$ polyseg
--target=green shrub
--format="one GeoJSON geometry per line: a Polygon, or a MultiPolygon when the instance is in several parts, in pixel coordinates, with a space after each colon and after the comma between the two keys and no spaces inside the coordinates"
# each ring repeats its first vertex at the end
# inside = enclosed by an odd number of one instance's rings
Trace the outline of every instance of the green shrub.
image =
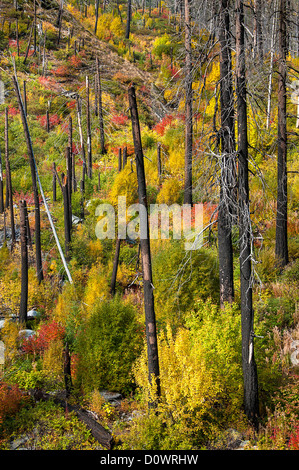
{"type": "Polygon", "coordinates": [[[155,302],[158,320],[163,322],[170,319],[174,326],[179,324],[184,318],[185,313],[193,309],[194,303],[197,299],[206,300],[211,297],[216,304],[219,298],[219,285],[218,260],[215,252],[209,249],[203,249],[187,252],[184,249],[184,245],[181,241],[173,240],[169,241],[165,240],[160,245],[153,258],[153,277],[155,289],[155,302]]]}
{"type": "Polygon", "coordinates": [[[122,392],[126,392],[132,389],[132,375],[131,370],[132,364],[136,359],[141,347],[141,329],[136,317],[136,313],[134,309],[131,305],[123,303],[117,296],[114,299],[98,303],[94,305],[89,319],[83,324],[75,346],[75,350],[79,357],[77,377],[78,385],[81,385],[83,389],[90,392],[96,389],[106,389],[122,392]]]}

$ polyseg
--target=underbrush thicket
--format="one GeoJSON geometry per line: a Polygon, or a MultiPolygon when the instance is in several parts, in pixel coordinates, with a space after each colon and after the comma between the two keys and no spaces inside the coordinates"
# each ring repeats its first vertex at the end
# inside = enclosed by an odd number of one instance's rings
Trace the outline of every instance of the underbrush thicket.
{"type": "MultiPolygon", "coordinates": [[[[195,119],[194,128],[194,201],[203,203],[205,231],[203,249],[186,252],[183,241],[170,239],[153,241],[151,248],[161,381],[161,396],[156,410],[148,410],[147,405],[156,395],[155,383],[149,384],[147,366],[141,268],[137,242],[128,239],[121,243],[115,297],[111,295],[110,286],[115,248],[115,240],[99,240],[96,235],[97,205],[108,202],[117,208],[118,196],[126,196],[128,206],[138,202],[136,169],[126,90],[129,83],[135,82],[138,95],[149,204],[181,204],[183,200],[184,166],[184,99],[181,92],[183,80],[181,57],[182,43],[180,33],[173,40],[172,31],[179,32],[179,25],[170,23],[168,9],[134,12],[130,40],[124,40],[124,22],[112,11],[101,11],[97,37],[112,51],[153,77],[143,81],[129,69],[104,73],[102,79],[106,154],[101,154],[99,114],[95,112],[94,83],[91,79],[92,178],[86,178],[84,200],[79,189],[83,163],[77,121],[76,101],[61,92],[63,87],[85,98],[85,74],[94,74],[94,57],[90,44],[84,44],[77,30],[68,42],[67,31],[73,26],[70,14],[93,32],[94,7],[89,5],[83,15],[73,0],[67,3],[63,35],[59,47],[53,18],[40,11],[46,33],[47,73],[43,75],[39,56],[30,54],[25,65],[23,61],[28,39],[27,20],[18,12],[20,58],[16,53],[15,30],[15,12],[9,4],[0,33],[1,75],[7,98],[0,106],[0,134],[4,136],[4,108],[9,107],[9,150],[14,202],[26,199],[29,211],[28,221],[34,243],[34,208],[31,177],[21,119],[10,77],[12,70],[11,53],[15,58],[19,82],[26,80],[29,126],[40,177],[61,243],[64,248],[64,217],[62,193],[57,182],[57,202],[52,197],[52,166],[55,161],[58,174],[66,173],[65,149],[68,143],[68,124],[70,115],[74,122],[73,151],[78,188],[72,195],[73,224],[69,266],[74,284],[68,283],[44,208],[41,203],[41,222],[44,281],[39,284],[36,277],[34,245],[29,247],[29,279],[28,308],[36,307],[38,316],[22,324],[18,323],[21,283],[21,263],[19,243],[11,250],[5,241],[0,248],[0,312],[6,317],[0,336],[5,345],[5,365],[1,371],[0,394],[0,448],[7,449],[14,438],[25,436],[23,447],[38,449],[94,449],[100,446],[73,413],[65,412],[52,401],[35,403],[29,396],[29,391],[60,392],[65,388],[64,362],[66,349],[70,352],[72,392],[70,400],[90,409],[113,434],[118,449],[209,449],[229,427],[240,431],[249,446],[261,449],[299,449],[299,403],[296,346],[299,339],[299,310],[298,164],[295,137],[291,136],[289,159],[289,264],[282,272],[275,261],[275,193],[276,189],[275,128],[266,131],[264,115],[252,102],[249,108],[249,139],[251,144],[250,179],[253,231],[255,334],[255,353],[258,371],[261,420],[259,432],[254,432],[243,415],[243,384],[242,380],[238,228],[233,226],[235,302],[220,309],[216,218],[219,193],[219,160],[209,149],[218,120],[215,87],[220,78],[218,61],[202,65],[194,80],[195,119]],[[151,112],[151,87],[157,90],[170,112],[157,123],[151,112]],[[116,408],[102,397],[103,389],[121,393],[124,399],[116,408]],[[119,148],[127,150],[127,165],[118,172],[119,148]],[[50,130],[46,130],[46,111],[50,109],[50,130]],[[158,143],[161,153],[161,175],[158,170],[158,143]],[[26,338],[24,329],[33,329],[34,335],[26,338]],[[75,40],[81,51],[74,52],[75,40]],[[259,131],[253,122],[259,122],[259,131]]],[[[83,99],[82,123],[84,138],[87,142],[85,103],[83,99]]],[[[119,7],[123,20],[126,16],[125,1],[119,1],[119,7]]],[[[202,46],[207,38],[207,31],[195,38],[202,46]]],[[[16,205],[15,220],[19,229],[19,213],[16,205]]],[[[289,126],[294,128],[294,118],[289,118],[289,126]]],[[[6,210],[6,227],[11,222],[6,210]]],[[[1,152],[4,156],[4,145],[1,139],[1,152]]]]}

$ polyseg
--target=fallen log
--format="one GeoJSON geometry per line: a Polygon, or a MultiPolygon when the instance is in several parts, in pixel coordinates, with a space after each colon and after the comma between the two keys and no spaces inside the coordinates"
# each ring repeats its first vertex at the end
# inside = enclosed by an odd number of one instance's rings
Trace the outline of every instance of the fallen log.
{"type": "Polygon", "coordinates": [[[81,408],[70,404],[66,399],[62,399],[44,392],[38,389],[31,389],[29,392],[35,401],[39,401],[41,400],[46,401],[53,400],[57,404],[63,407],[66,412],[74,411],[79,420],[82,421],[91,432],[92,436],[104,447],[109,450],[111,450],[113,445],[113,438],[109,431],[108,431],[89,414],[87,410],[81,408]]]}

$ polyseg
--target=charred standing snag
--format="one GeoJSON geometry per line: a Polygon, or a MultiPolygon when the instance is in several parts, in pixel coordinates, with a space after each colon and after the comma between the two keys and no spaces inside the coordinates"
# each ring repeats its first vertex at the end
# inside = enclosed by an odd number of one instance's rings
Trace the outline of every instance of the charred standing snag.
{"type": "Polygon", "coordinates": [[[27,121],[17,81],[17,80],[14,76],[12,77],[16,93],[23,126],[27,147],[29,158],[31,173],[33,192],[34,196],[35,212],[35,238],[36,260],[36,268],[38,281],[41,282],[43,278],[42,259],[41,248],[40,219],[40,208],[37,181],[35,161],[33,151],[29,130],[27,121]]]}
{"type": "Polygon", "coordinates": [[[27,208],[25,200],[21,200],[19,204],[20,208],[20,230],[21,252],[21,294],[19,316],[19,322],[26,324],[27,318],[28,296],[28,244],[27,221],[26,223],[27,215],[27,208]]]}
{"type": "MultiPolygon", "coordinates": [[[[144,157],[142,148],[140,128],[135,89],[132,85],[128,90],[129,99],[129,103],[132,125],[132,129],[136,160],[136,164],[138,185],[138,193],[140,209],[140,220],[141,232],[140,241],[143,279],[144,297],[145,316],[148,359],[148,373],[150,383],[156,381],[157,393],[157,398],[160,398],[160,388],[159,365],[156,324],[154,302],[152,271],[149,233],[148,212],[144,163],[144,157]]],[[[149,407],[155,407],[156,403],[149,403],[149,407]]]]}
{"type": "Polygon", "coordinates": [[[15,232],[14,215],[13,201],[12,192],[12,188],[11,175],[9,159],[9,153],[8,130],[8,109],[6,106],[5,111],[5,153],[6,175],[6,180],[7,190],[6,194],[8,195],[8,199],[7,201],[9,204],[10,215],[11,227],[11,250],[16,240],[15,232]]]}
{"type": "Polygon", "coordinates": [[[236,69],[237,101],[238,131],[238,168],[239,190],[239,210],[240,264],[241,304],[242,357],[244,392],[244,407],[246,415],[253,425],[258,426],[259,406],[257,370],[254,355],[254,344],[253,321],[254,317],[252,293],[252,282],[251,249],[252,233],[250,216],[249,195],[248,152],[247,97],[245,46],[244,9],[243,0],[236,0],[236,69]]]}
{"type": "Polygon", "coordinates": [[[234,299],[233,258],[232,236],[231,233],[233,210],[232,203],[233,197],[233,189],[235,185],[235,141],[234,128],[235,124],[234,115],[234,99],[232,77],[232,68],[230,42],[230,31],[229,0],[221,0],[221,7],[219,35],[221,49],[220,56],[220,77],[221,75],[220,90],[221,120],[221,144],[220,177],[220,196],[218,216],[218,239],[219,261],[220,304],[223,309],[225,302],[231,303],[234,299]]]}
{"type": "Polygon", "coordinates": [[[287,62],[287,0],[280,0],[279,7],[279,46],[278,103],[278,130],[277,175],[277,204],[276,227],[276,235],[275,254],[279,264],[282,268],[286,266],[289,260],[288,249],[288,202],[287,179],[287,108],[287,62]]]}

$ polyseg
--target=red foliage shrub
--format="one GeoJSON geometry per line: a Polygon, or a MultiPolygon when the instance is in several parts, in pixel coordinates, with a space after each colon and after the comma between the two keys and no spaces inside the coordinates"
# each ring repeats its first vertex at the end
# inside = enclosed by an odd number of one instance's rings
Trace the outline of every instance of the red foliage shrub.
{"type": "Polygon", "coordinates": [[[5,383],[0,383],[0,425],[5,418],[9,415],[16,413],[20,407],[24,398],[23,393],[19,389],[17,385],[13,385],[11,386],[5,383]]]}
{"type": "MultiPolygon", "coordinates": [[[[17,192],[14,192],[14,199],[18,204],[20,200],[26,200],[27,205],[34,205],[34,197],[33,193],[28,193],[27,191],[26,195],[23,191],[19,192],[15,191],[17,192]]],[[[42,198],[40,194],[39,196],[39,200],[40,204],[42,202],[42,198]]]]}
{"type": "Polygon", "coordinates": [[[124,114],[119,114],[121,115],[116,115],[112,116],[111,120],[113,123],[114,124],[118,126],[126,125],[128,121],[128,117],[124,114]]]}
{"type": "Polygon", "coordinates": [[[155,126],[154,129],[159,135],[163,136],[165,132],[166,127],[169,125],[171,125],[174,119],[175,118],[171,115],[166,115],[162,120],[162,121],[155,126]]]}
{"type": "Polygon", "coordinates": [[[79,68],[82,66],[82,60],[78,55],[74,55],[69,59],[69,63],[70,63],[72,67],[79,68]]]}
{"type": "Polygon", "coordinates": [[[66,103],[66,106],[70,109],[74,109],[76,106],[76,100],[71,100],[71,101],[66,103]]]}
{"type": "Polygon", "coordinates": [[[31,353],[39,354],[46,350],[49,346],[52,341],[59,339],[63,339],[65,334],[65,330],[57,321],[53,321],[49,323],[45,323],[41,325],[37,335],[26,339],[24,339],[22,346],[23,351],[28,354],[33,354],[31,353]]]}
{"type": "Polygon", "coordinates": [[[10,116],[14,116],[18,114],[19,114],[19,109],[12,106],[9,106],[8,109],[8,115],[10,116]]]}
{"type": "MultiPolygon", "coordinates": [[[[56,114],[52,114],[54,115],[50,115],[49,118],[50,129],[55,128],[53,127],[59,124],[60,124],[60,119],[58,115],[56,114]]],[[[41,125],[41,126],[46,128],[47,122],[46,114],[42,116],[38,115],[37,118],[39,121],[41,125]]]]}
{"type": "Polygon", "coordinates": [[[291,434],[288,446],[290,450],[299,450],[299,424],[295,429],[293,433],[291,434]]]}
{"type": "Polygon", "coordinates": [[[70,68],[66,65],[62,65],[58,67],[57,68],[57,69],[53,71],[53,75],[57,76],[58,77],[64,77],[69,76],[71,72],[70,73],[70,68]]]}

